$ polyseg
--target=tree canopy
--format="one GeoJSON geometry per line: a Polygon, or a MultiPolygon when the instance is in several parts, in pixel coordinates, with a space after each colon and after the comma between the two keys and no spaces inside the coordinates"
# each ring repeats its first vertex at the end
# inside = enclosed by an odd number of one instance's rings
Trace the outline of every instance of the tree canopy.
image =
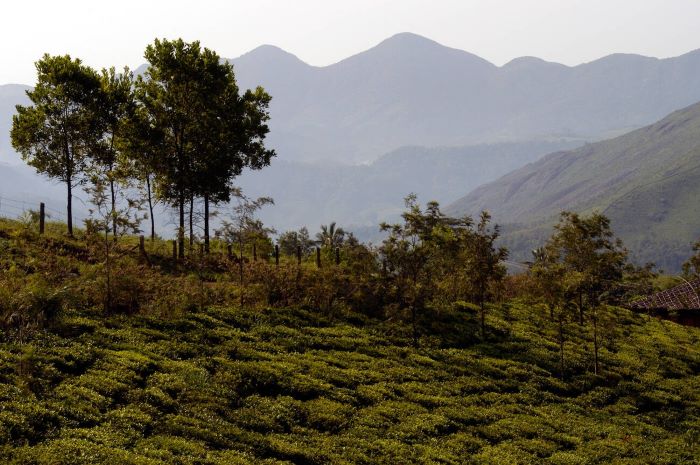
{"type": "Polygon", "coordinates": [[[25,107],[20,105],[16,107],[17,113],[13,118],[11,137],[12,144],[26,162],[40,173],[65,184],[67,191],[67,227],[69,236],[73,234],[72,209],[72,189],[85,182],[84,171],[90,154],[95,152],[101,136],[101,120],[96,117],[96,112],[102,102],[101,82],[100,77],[94,70],[68,55],[56,56],[46,54],[36,63],[37,75],[37,85],[26,93],[33,105],[25,107]]]}
{"type": "Polygon", "coordinates": [[[214,51],[200,46],[199,42],[187,43],[180,39],[175,41],[157,40],[146,48],[145,56],[149,63],[146,73],[136,80],[136,97],[143,110],[139,121],[153,129],[136,132],[147,136],[158,150],[155,170],[158,195],[179,208],[179,255],[184,257],[185,202],[197,196],[205,200],[205,241],[208,247],[209,229],[209,201],[228,201],[231,179],[241,173],[244,167],[258,169],[269,164],[275,152],[264,147],[264,139],[269,129],[267,125],[270,96],[261,88],[240,95],[236,84],[232,66],[222,60],[214,51]]]}

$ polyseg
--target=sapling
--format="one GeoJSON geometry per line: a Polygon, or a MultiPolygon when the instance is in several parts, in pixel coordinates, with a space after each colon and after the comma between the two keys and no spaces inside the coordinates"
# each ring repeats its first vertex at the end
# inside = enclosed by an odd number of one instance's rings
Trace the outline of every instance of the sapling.
{"type": "Polygon", "coordinates": [[[101,176],[92,176],[92,184],[83,188],[89,196],[89,201],[92,206],[89,210],[91,216],[85,221],[88,243],[91,247],[91,251],[101,263],[101,270],[103,274],[105,295],[103,304],[105,315],[112,312],[114,301],[114,269],[115,261],[131,250],[119,247],[119,239],[126,235],[140,232],[139,226],[145,216],[141,214],[143,201],[127,198],[127,190],[120,190],[118,202],[113,204],[111,200],[111,190],[107,179],[101,176]]]}
{"type": "Polygon", "coordinates": [[[244,247],[250,240],[261,237],[266,237],[275,232],[273,229],[265,227],[261,221],[255,217],[256,212],[266,205],[274,204],[274,200],[269,197],[261,197],[256,199],[252,199],[243,194],[241,188],[231,188],[231,196],[234,200],[228,219],[224,219],[222,223],[222,227],[216,231],[216,235],[228,243],[237,243],[239,248],[239,256],[238,260],[239,270],[239,278],[241,289],[241,303],[242,301],[242,289],[244,282],[243,259],[244,247]]]}

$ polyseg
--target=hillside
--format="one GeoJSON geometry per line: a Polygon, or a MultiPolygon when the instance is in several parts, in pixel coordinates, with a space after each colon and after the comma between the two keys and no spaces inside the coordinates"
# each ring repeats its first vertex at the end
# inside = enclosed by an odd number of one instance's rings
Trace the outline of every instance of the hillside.
{"type": "Polygon", "coordinates": [[[523,257],[538,242],[561,210],[585,211],[599,210],[611,217],[614,228],[640,261],[652,261],[674,272],[690,254],[690,245],[700,237],[700,186],[697,181],[700,170],[700,103],[671,114],[657,123],[610,140],[592,144],[570,151],[554,153],[477,189],[451,205],[449,211],[458,214],[473,214],[483,209],[491,211],[496,220],[507,225],[510,242],[523,257]]]}
{"type": "Polygon", "coordinates": [[[465,191],[495,179],[554,150],[579,146],[576,142],[562,140],[548,142],[508,143],[458,147],[429,148],[425,147],[403,147],[381,157],[373,163],[362,165],[352,165],[288,162],[283,159],[273,161],[270,167],[256,172],[247,172],[235,181],[251,196],[273,196],[276,205],[265,208],[259,215],[264,221],[280,230],[295,229],[305,225],[312,231],[320,225],[335,221],[356,231],[369,227],[376,233],[380,222],[397,219],[404,206],[403,198],[411,192],[416,193],[421,201],[435,200],[446,203],[456,198],[465,191]]]}
{"type": "MultiPolygon", "coordinates": [[[[700,330],[615,308],[599,309],[601,375],[592,375],[590,325],[564,324],[566,367],[564,380],[559,378],[559,330],[543,306],[512,300],[488,307],[485,340],[480,337],[476,307],[463,303],[421,311],[420,348],[412,347],[409,328],[399,320],[371,314],[361,307],[320,309],[312,300],[300,306],[272,305],[260,299],[261,285],[249,281],[241,309],[237,287],[226,270],[201,272],[195,256],[174,269],[148,245],[154,264],[149,268],[128,252],[122,259],[119,293],[138,288],[139,305],[123,314],[104,315],[97,294],[101,269],[81,239],[65,239],[52,224],[48,236],[40,237],[18,224],[0,220],[0,304],[3,325],[0,340],[0,461],[16,465],[133,464],[438,464],[694,464],[700,452],[700,330]],[[22,302],[21,317],[6,318],[14,302],[22,302]],[[39,315],[43,324],[23,326],[22,321],[39,315]]],[[[264,266],[264,282],[290,279],[289,268],[260,263],[246,267],[246,274],[264,266]]]]}

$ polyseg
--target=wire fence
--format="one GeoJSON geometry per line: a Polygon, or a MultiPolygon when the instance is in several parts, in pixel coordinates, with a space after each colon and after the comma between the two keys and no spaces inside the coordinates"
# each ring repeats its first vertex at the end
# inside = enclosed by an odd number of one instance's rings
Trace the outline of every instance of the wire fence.
{"type": "MultiPolygon", "coordinates": [[[[27,216],[32,212],[39,212],[41,203],[43,203],[47,222],[67,223],[67,214],[65,206],[61,207],[55,199],[28,198],[24,199],[9,197],[0,193],[0,218],[15,219],[20,219],[27,216]]],[[[146,252],[166,256],[172,254],[172,241],[174,234],[169,237],[159,237],[160,241],[146,241],[146,252]]],[[[81,198],[74,196],[72,217],[74,226],[81,227],[90,215],[85,211],[87,207],[81,198]]],[[[529,268],[528,264],[506,260],[502,263],[509,268],[509,272],[526,272],[529,268]]],[[[157,225],[161,229],[168,226],[172,227],[175,223],[171,217],[172,211],[163,208],[162,217],[169,219],[157,225]]],[[[212,243],[212,252],[223,255],[227,253],[226,245],[215,239],[212,243]]],[[[186,240],[187,255],[197,252],[203,245],[198,239],[192,244],[186,240]]],[[[141,231],[147,236],[147,223],[140,226],[145,230],[141,231]]]]}
{"type": "MultiPolygon", "coordinates": [[[[51,222],[67,223],[67,213],[65,207],[61,208],[55,199],[30,198],[21,199],[10,197],[0,193],[0,218],[16,219],[20,219],[26,216],[32,212],[39,212],[41,203],[44,203],[46,219],[51,222]]],[[[82,199],[74,196],[74,203],[72,217],[73,225],[81,225],[89,218],[89,214],[82,210],[82,199]]]]}

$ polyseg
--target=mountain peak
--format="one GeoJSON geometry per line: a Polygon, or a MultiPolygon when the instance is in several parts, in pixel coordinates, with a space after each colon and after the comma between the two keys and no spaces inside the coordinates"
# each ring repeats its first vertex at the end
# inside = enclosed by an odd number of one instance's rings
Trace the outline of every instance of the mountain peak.
{"type": "Polygon", "coordinates": [[[420,35],[408,32],[402,32],[389,37],[373,47],[341,61],[337,64],[355,63],[359,60],[379,61],[385,64],[389,60],[395,62],[399,61],[420,62],[426,65],[435,65],[455,60],[462,63],[466,62],[489,68],[494,67],[494,65],[478,56],[460,49],[452,48],[420,35]]]}
{"type": "Polygon", "coordinates": [[[302,64],[308,66],[308,65],[296,56],[288,52],[277,46],[268,44],[259,46],[235,59],[235,61],[244,61],[281,62],[302,64]]]}
{"type": "Polygon", "coordinates": [[[513,59],[504,65],[503,66],[504,69],[520,69],[534,67],[557,67],[566,68],[567,66],[559,63],[551,62],[545,60],[537,57],[531,56],[525,56],[519,57],[513,59]]]}
{"type": "Polygon", "coordinates": [[[442,46],[438,42],[423,36],[410,32],[401,32],[389,37],[381,42],[378,46],[387,45],[408,45],[413,46],[421,44],[428,45],[433,45],[442,46]]]}

